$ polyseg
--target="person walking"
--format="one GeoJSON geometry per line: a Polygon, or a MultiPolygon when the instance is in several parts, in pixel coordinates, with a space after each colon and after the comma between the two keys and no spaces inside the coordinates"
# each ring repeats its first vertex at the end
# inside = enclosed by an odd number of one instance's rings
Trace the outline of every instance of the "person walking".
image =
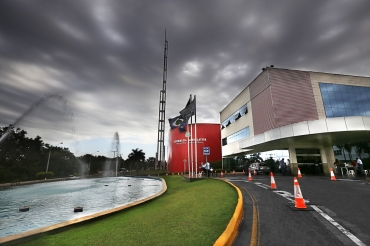
{"type": "Polygon", "coordinates": [[[244,171],[245,175],[249,175],[248,174],[250,163],[249,159],[247,158],[244,164],[244,171]]]}
{"type": "Polygon", "coordinates": [[[359,158],[356,158],[357,165],[360,170],[362,175],[364,174],[363,164],[362,160],[358,157],[359,158]]]}
{"type": "Polygon", "coordinates": [[[357,165],[356,160],[353,160],[351,163],[351,164],[354,169],[356,176],[357,174],[357,168],[356,163],[357,165]]]}
{"type": "Polygon", "coordinates": [[[281,170],[283,176],[285,176],[285,171],[286,173],[284,158],[282,158],[279,163],[279,167],[281,170]]]}
{"type": "Polygon", "coordinates": [[[210,163],[208,162],[207,161],[204,165],[204,166],[206,173],[206,177],[209,177],[210,167],[210,163]]]}
{"type": "Polygon", "coordinates": [[[335,159],[334,165],[336,173],[337,174],[339,174],[340,164],[339,160],[337,159],[335,159]]]}
{"type": "Polygon", "coordinates": [[[316,159],[314,163],[315,167],[315,170],[316,174],[320,174],[321,172],[320,168],[319,163],[316,159]]]}

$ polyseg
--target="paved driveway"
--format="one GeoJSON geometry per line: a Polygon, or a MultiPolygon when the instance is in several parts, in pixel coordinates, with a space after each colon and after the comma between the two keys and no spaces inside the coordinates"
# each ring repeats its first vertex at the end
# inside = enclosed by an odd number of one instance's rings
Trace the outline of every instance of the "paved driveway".
{"type": "Polygon", "coordinates": [[[248,181],[248,176],[230,176],[225,178],[239,187],[243,194],[245,215],[234,244],[235,246],[244,245],[328,245],[370,245],[370,181],[360,180],[337,179],[337,181],[331,181],[329,177],[305,177],[297,179],[308,209],[306,210],[297,210],[294,206],[294,180],[292,176],[275,176],[276,190],[270,189],[271,183],[271,177],[263,175],[253,176],[253,181],[248,181]]]}

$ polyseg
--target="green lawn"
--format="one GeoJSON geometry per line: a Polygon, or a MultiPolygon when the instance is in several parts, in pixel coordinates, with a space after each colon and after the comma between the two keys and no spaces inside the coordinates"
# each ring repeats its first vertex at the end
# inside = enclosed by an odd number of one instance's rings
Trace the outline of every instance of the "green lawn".
{"type": "Polygon", "coordinates": [[[225,229],[234,212],[237,201],[237,193],[235,189],[228,184],[220,180],[206,179],[190,183],[182,180],[180,176],[164,176],[168,189],[163,195],[153,200],[137,206],[133,207],[103,218],[98,219],[74,226],[69,229],[64,231],[43,236],[22,245],[96,245],[212,245],[222,233],[225,229]]]}

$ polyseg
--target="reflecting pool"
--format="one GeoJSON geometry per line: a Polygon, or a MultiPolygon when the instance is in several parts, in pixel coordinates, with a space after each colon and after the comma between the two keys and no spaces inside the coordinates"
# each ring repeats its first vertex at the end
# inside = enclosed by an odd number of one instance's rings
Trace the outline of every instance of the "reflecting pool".
{"type": "Polygon", "coordinates": [[[132,203],[155,194],[162,190],[162,182],[160,179],[140,177],[106,177],[108,178],[88,179],[82,179],[54,182],[41,183],[30,185],[13,187],[0,190],[0,238],[51,225],[82,217],[132,203]],[[30,209],[28,212],[20,212],[19,208],[29,205],[30,209]],[[83,207],[83,212],[74,212],[74,207],[83,207]]]}

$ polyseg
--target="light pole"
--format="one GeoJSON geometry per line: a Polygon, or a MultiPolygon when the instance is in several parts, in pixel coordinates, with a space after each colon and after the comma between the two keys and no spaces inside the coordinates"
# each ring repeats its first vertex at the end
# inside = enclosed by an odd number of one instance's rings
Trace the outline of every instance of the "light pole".
{"type": "MultiPolygon", "coordinates": [[[[50,149],[48,159],[46,170],[46,174],[48,172],[48,168],[50,159],[51,151],[51,146],[50,149]]],[[[63,144],[62,142],[60,143],[59,142],[56,146],[60,144],[63,144]]]]}
{"type": "Polygon", "coordinates": [[[88,167],[87,174],[88,175],[89,175],[90,169],[91,159],[92,155],[93,155],[98,152],[100,151],[97,151],[95,152],[92,154],[91,154],[88,167]]]}

